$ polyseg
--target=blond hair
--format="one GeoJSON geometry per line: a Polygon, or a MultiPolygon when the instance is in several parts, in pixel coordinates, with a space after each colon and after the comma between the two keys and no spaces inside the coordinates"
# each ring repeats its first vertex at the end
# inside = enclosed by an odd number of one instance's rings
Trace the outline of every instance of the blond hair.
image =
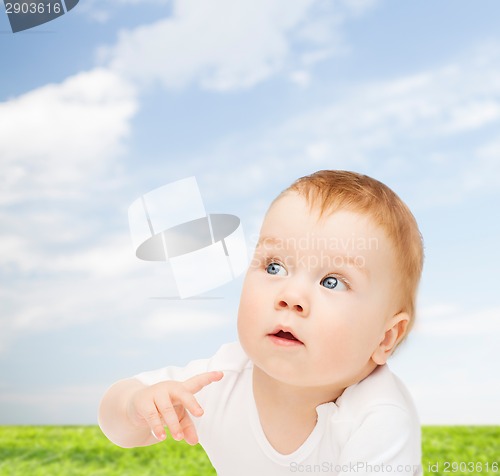
{"type": "Polygon", "coordinates": [[[394,191],[379,181],[368,176],[353,172],[337,170],[321,170],[311,175],[300,178],[278,196],[276,200],[288,192],[295,192],[305,197],[310,206],[318,210],[321,216],[332,213],[341,209],[360,213],[370,217],[376,225],[380,226],[394,246],[395,255],[399,273],[399,278],[397,282],[401,298],[401,311],[407,312],[410,318],[407,330],[407,334],[413,325],[415,316],[417,291],[423,266],[424,253],[423,248],[423,241],[416,221],[410,210],[394,191]]]}

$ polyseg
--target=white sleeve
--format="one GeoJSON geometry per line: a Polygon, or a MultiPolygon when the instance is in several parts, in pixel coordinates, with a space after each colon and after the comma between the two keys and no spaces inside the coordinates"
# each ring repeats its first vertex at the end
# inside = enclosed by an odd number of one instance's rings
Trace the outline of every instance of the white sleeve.
{"type": "MultiPolygon", "coordinates": [[[[138,380],[144,384],[150,386],[164,381],[171,380],[182,382],[196,375],[213,370],[222,370],[214,367],[214,361],[217,354],[210,358],[196,360],[189,362],[185,367],[175,366],[169,366],[154,370],[141,373],[133,376],[138,380]]],[[[203,388],[198,392],[196,394],[196,398],[199,404],[205,409],[206,400],[210,392],[214,388],[213,384],[203,388]]],[[[194,420],[196,426],[198,426],[198,420],[196,417],[194,420]]]]}
{"type": "Polygon", "coordinates": [[[182,381],[186,380],[198,374],[213,370],[220,370],[218,369],[212,368],[211,363],[212,359],[201,359],[192,361],[183,367],[175,366],[169,366],[154,370],[141,373],[133,376],[145,385],[153,385],[160,382],[169,380],[182,381]]]}
{"type": "Polygon", "coordinates": [[[134,377],[147,386],[168,380],[183,381],[201,373],[212,371],[221,371],[225,373],[222,380],[211,384],[203,388],[195,395],[196,399],[205,411],[203,417],[193,418],[201,442],[206,432],[210,430],[220,406],[224,406],[225,399],[220,396],[225,395],[231,390],[231,379],[243,368],[248,364],[249,360],[242,349],[238,342],[222,345],[214,355],[207,359],[194,360],[183,367],[171,366],[138,374],[134,377]]]}
{"type": "MultiPolygon", "coordinates": [[[[141,373],[133,376],[145,385],[152,385],[167,380],[184,381],[198,374],[211,371],[215,371],[230,372],[234,371],[238,372],[248,364],[249,360],[238,342],[235,342],[222,345],[214,355],[207,359],[201,359],[192,361],[183,367],[175,366],[169,366],[154,370],[141,373]]],[[[206,388],[217,386],[212,384],[206,388]]],[[[229,379],[224,378],[225,382],[229,379]]],[[[202,394],[204,389],[201,389],[202,394]]]]}
{"type": "Polygon", "coordinates": [[[362,418],[342,449],[340,455],[340,466],[343,470],[338,476],[346,476],[352,474],[367,476],[380,476],[381,474],[405,476],[422,476],[421,458],[420,425],[407,410],[396,405],[374,405],[362,418]]]}

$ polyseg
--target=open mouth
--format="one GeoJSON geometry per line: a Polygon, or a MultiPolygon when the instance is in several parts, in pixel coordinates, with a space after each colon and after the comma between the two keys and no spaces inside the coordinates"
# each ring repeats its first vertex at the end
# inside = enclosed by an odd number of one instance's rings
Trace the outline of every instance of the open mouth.
{"type": "Polygon", "coordinates": [[[278,337],[289,340],[293,340],[298,341],[298,340],[292,333],[283,331],[284,330],[280,330],[280,331],[274,334],[277,338],[278,337]]]}
{"type": "Polygon", "coordinates": [[[276,343],[278,343],[286,345],[303,344],[303,342],[296,338],[293,333],[281,329],[276,332],[270,335],[276,343]]]}

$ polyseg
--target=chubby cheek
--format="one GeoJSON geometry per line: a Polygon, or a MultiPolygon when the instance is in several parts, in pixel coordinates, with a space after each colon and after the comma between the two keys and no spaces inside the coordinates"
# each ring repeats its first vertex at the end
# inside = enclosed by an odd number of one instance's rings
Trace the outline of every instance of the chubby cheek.
{"type": "Polygon", "coordinates": [[[318,349],[322,349],[318,356],[319,361],[323,355],[323,361],[335,362],[335,368],[349,368],[353,366],[364,364],[370,357],[380,337],[380,331],[379,327],[373,319],[376,317],[370,315],[370,310],[361,307],[354,312],[352,308],[341,314],[341,318],[324,324],[316,337],[322,342],[318,349]]]}
{"type": "Polygon", "coordinates": [[[237,327],[239,338],[244,347],[251,339],[251,334],[256,332],[258,329],[258,318],[261,313],[258,308],[259,302],[258,296],[255,295],[252,291],[252,285],[250,277],[246,276],[239,304],[237,327]]]}

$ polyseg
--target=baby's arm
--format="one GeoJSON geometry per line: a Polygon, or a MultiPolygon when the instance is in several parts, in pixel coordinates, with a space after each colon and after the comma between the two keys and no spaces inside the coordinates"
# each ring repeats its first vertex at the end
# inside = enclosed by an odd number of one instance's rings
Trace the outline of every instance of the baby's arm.
{"type": "Polygon", "coordinates": [[[99,424],[104,434],[115,444],[122,447],[148,446],[163,441],[166,437],[164,426],[168,427],[174,439],[179,440],[185,439],[189,444],[196,444],[198,440],[197,434],[189,413],[198,417],[203,414],[203,410],[193,395],[211,383],[220,380],[223,376],[222,372],[213,371],[200,374],[181,382],[171,380],[162,382],[149,386],[145,385],[135,378],[122,380],[114,384],[105,394],[101,402],[99,410],[99,424]]]}

